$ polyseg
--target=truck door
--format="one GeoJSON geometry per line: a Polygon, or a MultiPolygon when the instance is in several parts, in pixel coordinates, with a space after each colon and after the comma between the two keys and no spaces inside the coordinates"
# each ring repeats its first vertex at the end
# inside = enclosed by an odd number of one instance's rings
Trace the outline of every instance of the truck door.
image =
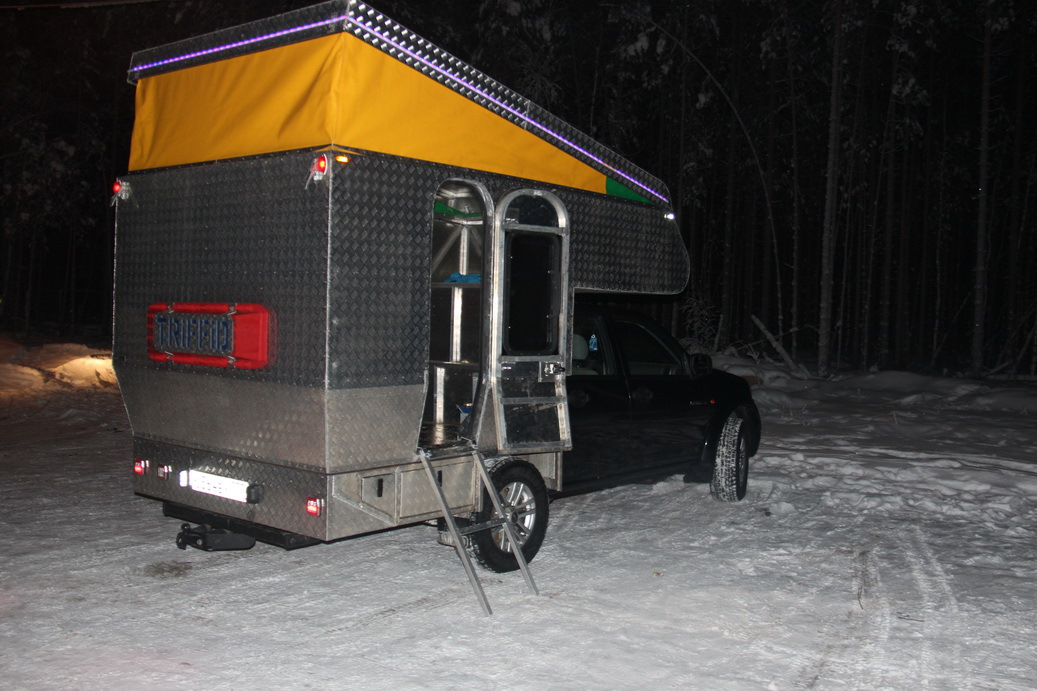
{"type": "Polygon", "coordinates": [[[708,391],[699,380],[692,378],[686,368],[680,345],[651,321],[635,317],[615,316],[612,321],[611,336],[625,363],[631,404],[632,426],[628,440],[640,448],[635,458],[640,469],[685,462],[703,445],[705,428],[713,411],[708,391]]]}
{"type": "Polygon", "coordinates": [[[564,490],[577,490],[580,486],[607,482],[614,478],[619,482],[624,474],[636,469],[633,465],[642,450],[631,440],[631,420],[630,399],[626,381],[610,342],[607,325],[602,316],[577,307],[573,319],[571,365],[568,369],[567,386],[571,427],[575,438],[573,449],[564,455],[564,490]]]}
{"type": "Polygon", "coordinates": [[[489,321],[487,377],[490,384],[497,449],[507,453],[563,451],[571,447],[565,384],[566,357],[568,353],[568,316],[569,294],[568,263],[569,241],[568,217],[564,206],[554,194],[536,190],[521,190],[507,194],[496,207],[490,241],[492,294],[489,321]]]}

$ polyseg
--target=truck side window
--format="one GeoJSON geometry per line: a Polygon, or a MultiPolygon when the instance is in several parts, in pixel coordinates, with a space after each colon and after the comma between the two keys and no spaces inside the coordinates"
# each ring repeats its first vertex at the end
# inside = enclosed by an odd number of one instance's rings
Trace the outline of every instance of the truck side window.
{"type": "Polygon", "coordinates": [[[650,331],[641,324],[629,321],[616,320],[614,332],[618,345],[624,354],[631,375],[669,375],[683,373],[682,357],[675,353],[650,331]]]}

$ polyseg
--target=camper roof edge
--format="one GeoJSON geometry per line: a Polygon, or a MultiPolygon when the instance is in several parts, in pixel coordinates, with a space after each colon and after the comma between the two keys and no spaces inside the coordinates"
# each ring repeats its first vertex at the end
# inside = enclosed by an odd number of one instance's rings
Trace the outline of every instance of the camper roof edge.
{"type": "Polygon", "coordinates": [[[325,3],[134,53],[128,75],[129,83],[136,83],[139,79],[269,49],[339,32],[347,32],[505,119],[518,125],[604,174],[611,184],[611,194],[645,202],[670,206],[669,192],[662,181],[551,113],[363,3],[352,0],[332,0],[325,3]]]}

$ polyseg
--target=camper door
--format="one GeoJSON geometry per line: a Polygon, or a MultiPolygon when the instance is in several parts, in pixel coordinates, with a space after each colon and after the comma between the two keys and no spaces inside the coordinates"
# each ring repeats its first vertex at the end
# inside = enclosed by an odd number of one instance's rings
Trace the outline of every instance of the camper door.
{"type": "Polygon", "coordinates": [[[565,207],[555,195],[540,190],[520,190],[505,195],[496,206],[491,233],[492,294],[489,324],[490,340],[487,372],[491,388],[498,450],[509,453],[562,451],[572,447],[565,391],[565,371],[568,348],[568,270],[569,238],[568,217],[565,207]]]}

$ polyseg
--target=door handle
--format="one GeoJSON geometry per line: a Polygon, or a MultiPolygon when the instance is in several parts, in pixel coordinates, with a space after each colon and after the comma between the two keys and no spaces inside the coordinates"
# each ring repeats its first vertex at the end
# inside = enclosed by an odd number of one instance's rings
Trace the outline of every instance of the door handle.
{"type": "Polygon", "coordinates": [[[650,402],[654,395],[651,389],[644,387],[638,387],[632,394],[632,398],[635,402],[644,404],[650,402]]]}
{"type": "Polygon", "coordinates": [[[590,397],[584,390],[578,390],[568,393],[568,399],[571,407],[580,408],[584,407],[590,401],[590,397]]]}
{"type": "Polygon", "coordinates": [[[564,365],[558,362],[545,362],[541,361],[540,380],[543,381],[550,377],[556,377],[562,375],[566,372],[564,365]]]}

